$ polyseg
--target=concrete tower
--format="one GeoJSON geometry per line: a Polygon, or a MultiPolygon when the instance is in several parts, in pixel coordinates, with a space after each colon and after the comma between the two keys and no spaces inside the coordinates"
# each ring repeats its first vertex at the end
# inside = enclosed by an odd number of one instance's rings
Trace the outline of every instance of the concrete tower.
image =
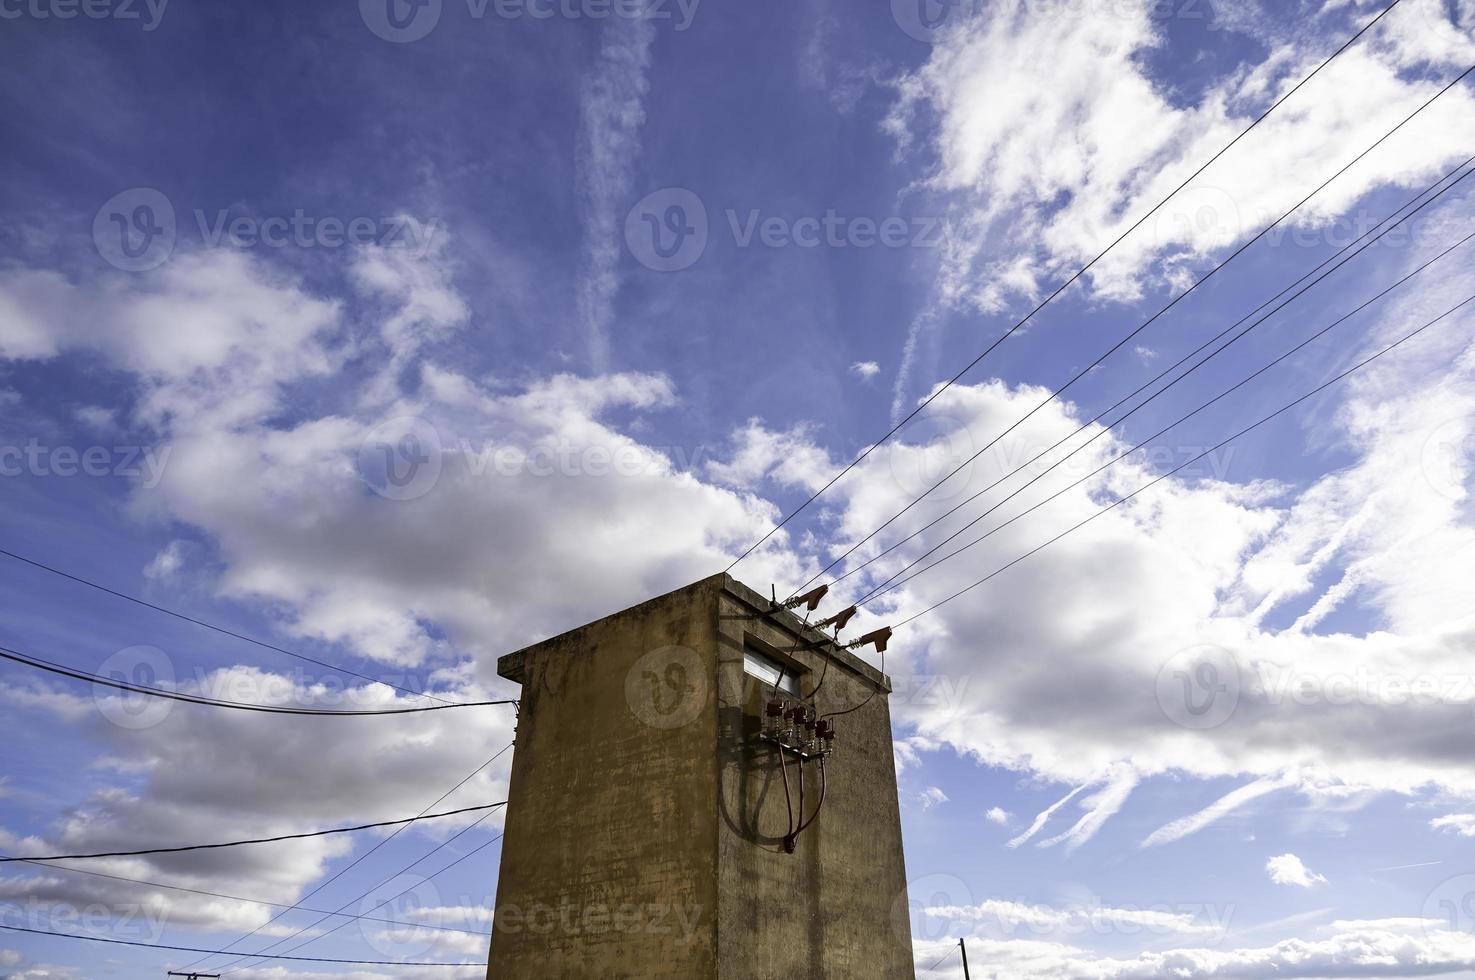
{"type": "Polygon", "coordinates": [[[536,978],[670,978],[674,980],[841,980],[914,978],[888,703],[887,677],[727,575],[719,575],[501,658],[498,673],[523,685],[488,975],[493,980],[536,978]],[[765,714],[777,681],[778,697],[796,705],[819,686],[813,702],[820,715],[862,707],[834,719],[833,750],[821,760],[815,744],[783,751],[765,732],[765,714]]]}

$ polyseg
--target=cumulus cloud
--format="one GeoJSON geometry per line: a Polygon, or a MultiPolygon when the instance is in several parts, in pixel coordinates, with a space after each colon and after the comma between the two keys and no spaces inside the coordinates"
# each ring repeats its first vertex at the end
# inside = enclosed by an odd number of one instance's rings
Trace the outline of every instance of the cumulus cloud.
{"type": "MultiPolygon", "coordinates": [[[[949,212],[952,233],[941,257],[936,291],[938,308],[999,312],[1032,305],[1118,238],[1320,62],[1370,14],[1328,3],[1311,30],[1280,24],[1288,14],[1259,6],[1255,15],[1222,19],[1229,30],[1257,33],[1269,52],[1259,63],[1222,75],[1189,103],[1165,86],[1150,66],[1168,36],[1151,0],[1080,6],[1067,17],[1027,4],[978,4],[976,17],[954,17],[923,66],[903,78],[890,127],[904,149],[932,162],[935,171],[924,187],[949,212]]],[[[1185,286],[1214,257],[1269,224],[1391,128],[1474,59],[1475,31],[1467,19],[1459,30],[1437,7],[1441,0],[1411,0],[1339,59],[1093,267],[1085,286],[1102,299],[1127,302],[1163,285],[1185,286]]],[[[1376,188],[1422,186],[1463,158],[1475,130],[1475,95],[1456,88],[1404,129],[1395,144],[1375,152],[1293,216],[1288,227],[1323,228],[1376,188]]],[[[914,322],[906,351],[935,319],[924,314],[914,322]]],[[[910,358],[905,358],[897,392],[905,391],[910,358]]]]}
{"type": "Polygon", "coordinates": [[[916,794],[917,803],[923,811],[929,810],[948,801],[948,797],[939,787],[928,787],[916,794]]]}
{"type": "Polygon", "coordinates": [[[1310,870],[1297,855],[1287,853],[1270,858],[1266,865],[1267,874],[1273,883],[1279,885],[1309,888],[1326,883],[1327,879],[1323,876],[1310,870]]]}
{"type": "Polygon", "coordinates": [[[1475,814],[1454,814],[1436,818],[1430,821],[1430,825],[1433,829],[1447,831],[1463,837],[1475,837],[1475,814]]]}
{"type": "Polygon", "coordinates": [[[867,380],[874,378],[880,373],[881,369],[878,363],[871,361],[855,362],[849,370],[858,377],[867,380]]]}
{"type": "MultiPolygon", "coordinates": [[[[517,384],[467,377],[444,364],[438,345],[465,320],[444,254],[432,249],[416,257],[369,250],[351,257],[343,294],[323,294],[262,260],[228,250],[178,254],[154,276],[71,280],[19,266],[0,272],[0,299],[17,315],[3,326],[6,355],[30,361],[98,355],[135,383],[140,397],[124,425],[170,451],[159,485],[137,488],[131,502],[137,515],[172,523],[209,542],[222,574],[188,583],[270,611],[280,630],[369,658],[388,681],[456,701],[508,695],[512,688],[493,674],[497,655],[710,574],[768,527],[776,509],[749,491],[706,483],[610,423],[609,416],[673,410],[681,399],[670,379],[652,373],[544,377],[517,384]],[[345,375],[364,381],[359,387],[328,384],[345,375]]],[[[6,685],[0,697],[17,709],[79,724],[105,748],[91,791],[34,838],[0,833],[13,853],[74,852],[285,833],[414,815],[512,740],[512,714],[505,708],[415,716],[388,726],[379,719],[287,719],[267,727],[240,713],[174,706],[144,725],[115,726],[107,718],[131,720],[138,707],[123,697],[84,698],[43,681],[6,685]],[[325,785],[322,758],[335,760],[325,785]]],[[[208,889],[223,880],[264,902],[296,902],[333,861],[369,844],[335,836],[249,849],[100,861],[88,866],[109,873],[208,889]]],[[[244,665],[196,672],[203,650],[157,650],[179,687],[237,700],[353,707],[422,703],[385,685],[344,685],[335,678],[244,665]]],[[[171,925],[220,930],[254,929],[272,914],[270,906],[190,898],[159,890],[148,906],[171,925]]],[[[63,903],[119,906],[138,897],[127,885],[47,873],[16,880],[63,903]]],[[[444,802],[447,808],[504,800],[509,753],[444,802]]],[[[166,602],[185,546],[175,541],[145,571],[166,602]]],[[[754,562],[759,573],[792,580],[800,568],[781,542],[754,562]]],[[[467,825],[458,818],[413,830],[434,840],[467,825]]],[[[256,977],[298,975],[258,966],[256,977]]]]}
{"type": "MultiPolygon", "coordinates": [[[[1396,977],[1448,975],[1475,968],[1475,936],[1437,928],[1408,930],[1388,921],[1365,924],[1343,923],[1347,928],[1324,938],[1286,940],[1269,947],[1224,948],[1189,948],[1144,952],[1129,958],[1105,956],[1069,943],[1034,939],[982,939],[969,942],[970,959],[987,964],[993,976],[1022,980],[1155,980],[1164,976],[1182,980],[1270,980],[1306,980],[1330,977],[1396,977]]],[[[919,945],[917,963],[920,970],[945,949],[945,942],[919,945]]],[[[961,966],[948,965],[934,974],[952,980],[962,978],[961,966]]]]}
{"type": "Polygon", "coordinates": [[[989,822],[1001,826],[1007,826],[1011,818],[1011,814],[1001,807],[995,806],[985,812],[985,819],[989,822]]]}

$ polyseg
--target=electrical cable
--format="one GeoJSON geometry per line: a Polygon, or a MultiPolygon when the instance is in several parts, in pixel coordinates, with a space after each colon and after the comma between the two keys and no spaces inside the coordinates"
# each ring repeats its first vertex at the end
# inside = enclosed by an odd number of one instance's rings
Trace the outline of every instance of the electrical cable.
{"type": "MultiPolygon", "coordinates": [[[[1065,392],[1182,301],[1273,230],[1394,135],[1436,101],[1475,72],[1475,63],[1471,66],[1324,182],[1278,219],[1240,246],[1226,258],[1150,318],[1133,330],[1014,422],[966,460],[801,585],[795,591],[800,592],[811,582],[822,576],[895,521],[910,511],[969,464],[991,448],[1038,412],[1054,402],[1065,392]]],[[[936,397],[944,388],[939,388],[932,397],[936,397]]]]}
{"type": "Polygon", "coordinates": [[[503,802],[482,805],[404,819],[365,824],[357,826],[273,837],[220,843],[84,854],[13,857],[0,858],[0,863],[76,860],[138,856],[156,854],[188,852],[320,837],[412,823],[422,820],[443,818],[473,812],[494,810],[507,804],[503,802]]]}
{"type": "MultiPolygon", "coordinates": [[[[197,948],[81,935],[0,924],[0,928],[15,932],[93,942],[161,950],[197,953],[209,953],[213,951],[197,948]]],[[[299,962],[325,963],[351,965],[434,967],[453,967],[457,968],[476,967],[480,965],[476,963],[421,962],[399,961],[335,959],[308,957],[274,956],[269,959],[284,959],[299,962]]]]}
{"type": "Polygon", "coordinates": [[[466,707],[482,707],[516,704],[511,700],[476,702],[448,702],[437,705],[389,709],[368,709],[356,710],[300,708],[233,701],[180,693],[108,678],[74,669],[0,646],[0,659],[11,661],[43,671],[90,683],[134,693],[199,705],[282,715],[357,717],[424,713],[466,707]]]}
{"type": "MultiPolygon", "coordinates": [[[[1236,391],[1375,304],[1475,237],[1473,232],[1425,262],[1354,309],[1278,356],[1232,386],[1138,443],[1061,492],[1067,491],[1148,445],[1167,432],[1192,418],[1236,391]]],[[[863,605],[887,593],[910,579],[902,577],[973,525],[987,517],[1095,442],[1153,399],[1149,399],[1102,430],[995,503],[866,593],[855,605],[863,605]]],[[[1252,325],[1228,343],[1233,343],[1258,324],[1252,325]]],[[[989,531],[990,535],[1006,525],[989,531]]],[[[1207,362],[1207,357],[1193,369],[1207,362]]],[[[1170,390],[1166,386],[1158,394],[1170,390]]],[[[1227,348],[1228,342],[1220,350],[1227,348]]]]}
{"type": "Polygon", "coordinates": [[[337,672],[346,674],[376,683],[383,683],[403,693],[446,703],[454,703],[425,692],[401,686],[337,665],[309,657],[270,643],[182,613],[106,586],[12,551],[0,548],[0,555],[107,594],[178,619],[254,645],[281,654],[337,672]]]}
{"type": "Polygon", "coordinates": [[[1117,246],[1256,128],[1271,114],[1360,39],[1394,9],[1402,0],[1394,0],[1389,5],[1308,75],[1278,99],[1228,144],[1200,167],[1153,208],[1139,218],[1114,241],[1052,293],[1032,311],[1002,335],[959,372],[932,393],[877,441],[868,447],[838,473],[724,569],[729,572],[765,543],[775,534],[899,431],[945,391],[959,380],[1054,300],[1081,278],[1117,246]]]}
{"type": "MultiPolygon", "coordinates": [[[[393,840],[410,825],[406,824],[398,828],[345,866],[317,885],[299,899],[299,903],[309,900],[393,840]]],[[[508,751],[514,747],[515,742],[511,742],[473,770],[421,811],[422,816],[454,794],[508,751]]],[[[269,927],[290,912],[302,908],[301,904],[295,904],[278,913],[246,934],[239,936],[224,948],[228,950],[256,935],[262,930],[269,927]]],[[[190,964],[185,969],[192,968],[204,962],[207,957],[190,964]]]]}
{"type": "MultiPolygon", "coordinates": [[[[1345,371],[1182,464],[1161,475],[1023,555],[1016,558],[963,589],[900,622],[895,628],[904,627],[979,587],[1015,565],[1029,558],[1152,487],[1244,435],[1265,424],[1348,377],[1352,374],[1395,349],[1475,301],[1475,295],[1471,295],[1454,307],[1345,371]]],[[[973,546],[971,544],[947,557],[952,557],[973,546]]]]}
{"type": "MultiPolygon", "coordinates": [[[[441,843],[399,871],[380,882],[372,888],[341,906],[339,911],[362,900],[374,890],[406,872],[480,825],[491,814],[487,814],[441,843]]],[[[298,936],[325,921],[325,917],[309,924],[290,936],[280,939],[254,954],[242,954],[218,969],[227,975],[232,972],[229,968],[246,958],[267,959],[283,958],[287,954],[265,956],[266,952],[298,936]]],[[[504,832],[500,833],[423,879],[430,880],[448,871],[504,837],[504,832]]],[[[347,925],[350,919],[338,924],[288,950],[289,955],[332,934],[347,925]]],[[[368,910],[374,913],[420,885],[423,881],[406,887],[389,898],[382,901],[368,910]]]]}
{"type": "MultiPolygon", "coordinates": [[[[438,925],[339,912],[327,913],[322,910],[301,906],[290,906],[280,903],[177,885],[40,862],[22,858],[19,863],[25,863],[40,869],[65,872],[200,896],[283,909],[299,909],[317,914],[324,914],[412,928],[419,928],[481,936],[491,936],[486,932],[438,925]]],[[[44,879],[15,879],[21,882],[39,881],[44,879]]],[[[14,899],[0,899],[0,905],[14,899]]]]}
{"type": "MultiPolygon", "coordinates": [[[[1475,172],[1468,172],[1421,204],[1420,200],[1475,161],[1473,155],[1319,265],[1159,373],[1024,463],[1014,468],[933,520],[835,578],[830,585],[839,584],[918,537],[1019,473],[1026,470],[1170,374],[1237,328],[1241,326],[1354,249],[1370,235],[1377,241],[1405,223],[1475,172]],[[1383,231],[1378,230],[1410,208],[1415,208],[1383,231]]],[[[1113,427],[1165,392],[1229,345],[1226,344],[1108,426],[1113,427]]]]}

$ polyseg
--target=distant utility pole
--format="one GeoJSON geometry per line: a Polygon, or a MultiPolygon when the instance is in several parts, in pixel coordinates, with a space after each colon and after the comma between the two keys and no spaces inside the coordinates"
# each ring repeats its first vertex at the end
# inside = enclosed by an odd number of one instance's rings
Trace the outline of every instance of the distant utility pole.
{"type": "Polygon", "coordinates": [[[217,980],[221,975],[211,974],[171,972],[166,975],[170,977],[181,977],[187,980],[217,980]]]}
{"type": "Polygon", "coordinates": [[[962,959],[965,980],[971,980],[971,975],[969,971],[969,967],[965,939],[960,938],[959,943],[962,959]]]}

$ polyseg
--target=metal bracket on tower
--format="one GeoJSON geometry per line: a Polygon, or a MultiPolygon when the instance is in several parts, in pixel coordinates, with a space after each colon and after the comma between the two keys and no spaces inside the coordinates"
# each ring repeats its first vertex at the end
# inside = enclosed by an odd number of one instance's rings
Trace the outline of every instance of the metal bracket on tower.
{"type": "Polygon", "coordinates": [[[877,653],[885,653],[893,631],[889,626],[878,630],[874,631],[847,645],[845,649],[854,650],[864,646],[874,644],[877,653]]]}

